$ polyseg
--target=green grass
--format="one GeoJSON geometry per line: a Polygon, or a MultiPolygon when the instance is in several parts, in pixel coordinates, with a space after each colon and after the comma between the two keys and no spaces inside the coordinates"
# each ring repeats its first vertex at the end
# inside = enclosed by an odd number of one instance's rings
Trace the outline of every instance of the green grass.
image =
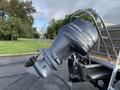
{"type": "Polygon", "coordinates": [[[20,39],[22,38],[18,39],[17,41],[0,41],[0,54],[15,54],[28,53],[35,52],[37,49],[42,48],[46,48],[50,47],[52,41],[51,40],[47,40],[33,39],[20,39]]]}

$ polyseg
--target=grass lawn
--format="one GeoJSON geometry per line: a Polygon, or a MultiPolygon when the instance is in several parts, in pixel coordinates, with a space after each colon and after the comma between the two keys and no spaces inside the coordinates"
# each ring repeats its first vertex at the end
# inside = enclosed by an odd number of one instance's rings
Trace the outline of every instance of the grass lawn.
{"type": "Polygon", "coordinates": [[[15,54],[24,53],[28,53],[35,52],[37,49],[42,48],[46,48],[50,47],[50,46],[52,42],[51,40],[47,40],[33,39],[20,39],[22,38],[18,39],[17,41],[0,41],[0,54],[15,54]]]}

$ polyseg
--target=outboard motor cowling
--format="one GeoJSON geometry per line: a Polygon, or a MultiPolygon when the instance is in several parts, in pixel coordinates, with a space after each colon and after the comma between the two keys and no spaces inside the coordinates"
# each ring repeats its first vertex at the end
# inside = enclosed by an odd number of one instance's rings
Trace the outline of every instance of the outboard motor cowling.
{"type": "MultiPolygon", "coordinates": [[[[26,63],[26,65],[28,72],[35,74],[35,73],[40,76],[45,77],[47,77],[52,71],[50,70],[57,70],[58,66],[62,63],[61,62],[67,58],[72,55],[73,52],[77,52],[84,56],[90,49],[94,46],[98,39],[98,33],[95,27],[89,22],[83,20],[77,19],[68,24],[64,26],[60,29],[58,34],[56,38],[51,47],[52,48],[46,49],[42,49],[43,54],[43,58],[41,60],[37,61],[36,62],[32,61],[32,64],[28,65],[26,63]]],[[[30,61],[31,63],[31,60],[30,61]]]]}

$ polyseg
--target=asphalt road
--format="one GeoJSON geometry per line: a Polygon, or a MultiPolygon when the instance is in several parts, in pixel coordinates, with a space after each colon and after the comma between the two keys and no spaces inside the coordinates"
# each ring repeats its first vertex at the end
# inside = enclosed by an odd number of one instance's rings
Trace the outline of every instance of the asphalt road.
{"type": "Polygon", "coordinates": [[[82,82],[74,84],[73,83],[71,87],[69,86],[68,81],[68,77],[67,62],[66,62],[62,65],[60,66],[59,70],[54,73],[54,75],[50,75],[48,78],[44,79],[37,77],[26,72],[24,65],[24,63],[28,60],[30,56],[18,56],[20,57],[16,56],[18,57],[0,57],[0,90],[70,90],[70,87],[72,89],[71,90],[99,90],[90,83],[88,82],[82,82]],[[61,79],[62,77],[62,81],[61,79]],[[63,81],[64,79],[64,83],[63,81]]]}

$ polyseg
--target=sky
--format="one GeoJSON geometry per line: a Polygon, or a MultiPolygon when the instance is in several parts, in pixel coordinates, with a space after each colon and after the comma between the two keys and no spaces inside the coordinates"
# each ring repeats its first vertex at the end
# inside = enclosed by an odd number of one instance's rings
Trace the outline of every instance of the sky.
{"type": "Polygon", "coordinates": [[[37,29],[38,31],[44,29],[48,26],[48,24],[51,20],[51,19],[55,18],[53,19],[60,19],[65,18],[63,17],[67,14],[69,14],[75,11],[80,9],[91,8],[95,10],[96,10],[97,13],[102,17],[106,24],[107,25],[116,24],[120,24],[120,0],[32,0],[33,4],[33,5],[36,9],[37,12],[34,15],[33,13],[34,21],[34,26],[38,28],[37,29]]]}

